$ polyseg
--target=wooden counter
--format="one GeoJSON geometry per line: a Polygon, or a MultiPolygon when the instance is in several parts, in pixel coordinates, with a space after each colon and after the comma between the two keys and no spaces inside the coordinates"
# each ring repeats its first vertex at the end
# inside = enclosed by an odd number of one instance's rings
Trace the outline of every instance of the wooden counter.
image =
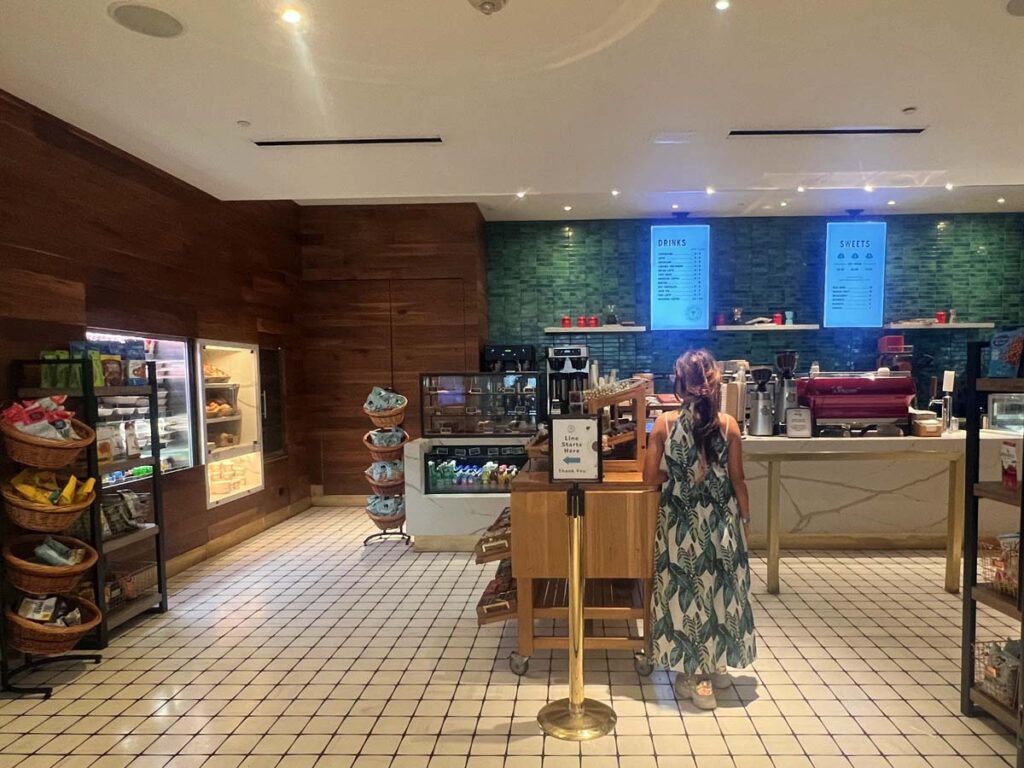
{"type": "MultiPolygon", "coordinates": [[[[639,472],[607,473],[605,483],[584,485],[584,575],[587,580],[584,619],[625,620],[644,620],[643,636],[586,637],[586,648],[644,651],[649,625],[649,603],[653,566],[653,546],[660,489],[643,483],[639,472]]],[[[567,612],[564,582],[568,571],[568,548],[567,485],[550,483],[546,472],[533,470],[522,473],[512,484],[511,521],[513,562],[512,572],[517,581],[517,612],[520,656],[530,657],[535,648],[567,648],[567,638],[534,634],[534,619],[566,618],[567,612]]]]}

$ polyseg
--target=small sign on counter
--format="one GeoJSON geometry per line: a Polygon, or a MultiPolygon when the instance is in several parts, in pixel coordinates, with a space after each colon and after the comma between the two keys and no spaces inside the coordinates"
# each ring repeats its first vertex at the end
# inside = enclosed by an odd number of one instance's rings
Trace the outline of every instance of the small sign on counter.
{"type": "Polygon", "coordinates": [[[578,483],[596,483],[602,480],[601,436],[598,416],[563,415],[551,417],[550,428],[550,467],[549,478],[551,482],[578,483]]]}

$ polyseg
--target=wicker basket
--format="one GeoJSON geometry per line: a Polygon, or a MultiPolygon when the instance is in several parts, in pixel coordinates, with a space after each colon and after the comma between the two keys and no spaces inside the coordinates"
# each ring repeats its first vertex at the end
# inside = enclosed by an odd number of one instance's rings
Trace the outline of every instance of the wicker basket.
{"type": "Polygon", "coordinates": [[[87,425],[77,420],[72,420],[74,431],[82,437],[76,440],[55,440],[37,437],[22,432],[12,425],[5,422],[0,423],[0,431],[3,435],[7,454],[13,461],[26,466],[45,469],[57,469],[65,467],[74,462],[82,451],[95,440],[95,432],[87,425]]]}
{"type": "Polygon", "coordinates": [[[386,483],[380,483],[374,480],[367,471],[364,474],[369,484],[373,490],[374,494],[381,496],[390,497],[404,493],[404,482],[405,484],[404,473],[400,478],[389,481],[386,483]]]}
{"type": "Polygon", "coordinates": [[[374,461],[387,461],[396,460],[402,458],[405,444],[409,441],[409,435],[403,431],[404,439],[398,445],[392,446],[375,446],[370,440],[370,436],[371,432],[367,432],[363,438],[363,442],[374,461]]]}
{"type": "Polygon", "coordinates": [[[62,654],[72,650],[79,641],[100,623],[101,617],[99,609],[90,601],[75,596],[66,596],[65,599],[77,605],[82,613],[82,624],[71,627],[46,626],[19,616],[10,606],[4,606],[8,623],[8,641],[10,646],[21,653],[45,656],[52,656],[62,654]]]}
{"type": "Polygon", "coordinates": [[[408,405],[408,400],[403,405],[389,410],[379,411],[373,411],[369,410],[364,406],[363,410],[377,428],[390,428],[399,426],[404,420],[405,412],[408,405]]]}
{"type": "Polygon", "coordinates": [[[25,535],[13,537],[5,542],[2,550],[8,579],[14,587],[24,592],[36,595],[59,594],[71,592],[79,582],[98,560],[98,554],[94,549],[78,539],[62,536],[53,537],[58,541],[73,549],[85,549],[86,555],[81,563],[70,566],[56,566],[40,564],[31,560],[34,548],[44,541],[46,535],[25,535]]]}
{"type": "Polygon", "coordinates": [[[5,484],[0,492],[7,503],[7,511],[10,521],[19,527],[28,530],[46,533],[59,533],[64,531],[75,523],[81,513],[92,505],[95,499],[95,493],[91,493],[84,501],[62,506],[53,506],[36,503],[23,498],[13,490],[9,484],[5,484]]]}
{"type": "Polygon", "coordinates": [[[382,531],[395,530],[401,528],[404,524],[406,517],[404,512],[398,515],[382,516],[378,516],[366,510],[366,514],[377,527],[382,531]]]}

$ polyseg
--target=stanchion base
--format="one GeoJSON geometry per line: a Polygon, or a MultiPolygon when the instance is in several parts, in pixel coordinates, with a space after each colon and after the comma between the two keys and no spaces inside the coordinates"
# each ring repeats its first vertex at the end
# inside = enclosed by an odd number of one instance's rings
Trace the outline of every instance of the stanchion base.
{"type": "Polygon", "coordinates": [[[615,712],[609,706],[591,699],[585,699],[581,712],[571,712],[569,699],[561,699],[548,704],[541,709],[537,718],[542,729],[546,734],[556,738],[572,741],[586,741],[596,739],[608,734],[614,729],[617,719],[615,712]]]}

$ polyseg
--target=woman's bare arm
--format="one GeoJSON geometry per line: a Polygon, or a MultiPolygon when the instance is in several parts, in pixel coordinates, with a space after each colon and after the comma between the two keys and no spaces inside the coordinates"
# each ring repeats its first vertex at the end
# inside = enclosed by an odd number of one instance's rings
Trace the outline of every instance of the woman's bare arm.
{"type": "Polygon", "coordinates": [[[726,437],[728,444],[728,472],[737,499],[741,517],[745,523],[749,523],[750,515],[749,495],[746,483],[743,462],[743,453],[741,436],[738,424],[731,416],[726,416],[727,421],[726,428],[726,437]]]}
{"type": "Polygon", "coordinates": [[[667,479],[667,474],[660,468],[668,435],[668,414],[662,414],[656,421],[649,439],[646,454],[643,476],[644,483],[651,485],[662,485],[667,479]]]}

